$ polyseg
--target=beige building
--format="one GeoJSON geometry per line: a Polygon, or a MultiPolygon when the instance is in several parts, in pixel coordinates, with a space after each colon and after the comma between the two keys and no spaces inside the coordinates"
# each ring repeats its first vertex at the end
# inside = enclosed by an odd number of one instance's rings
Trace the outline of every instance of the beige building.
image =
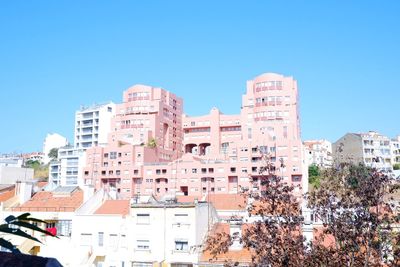
{"type": "Polygon", "coordinates": [[[335,142],[332,147],[335,162],[346,162],[363,163],[367,166],[387,171],[392,170],[392,159],[391,142],[390,138],[373,131],[366,133],[348,133],[335,142]]]}

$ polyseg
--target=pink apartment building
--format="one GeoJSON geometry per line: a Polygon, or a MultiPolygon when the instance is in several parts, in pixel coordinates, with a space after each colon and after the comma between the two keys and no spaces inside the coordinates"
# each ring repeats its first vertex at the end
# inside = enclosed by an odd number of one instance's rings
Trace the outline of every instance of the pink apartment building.
{"type": "Polygon", "coordinates": [[[200,198],[209,194],[219,194],[236,193],[243,187],[257,190],[259,187],[258,170],[264,163],[261,159],[263,153],[268,153],[273,161],[279,162],[282,158],[286,166],[278,170],[287,182],[300,185],[305,180],[299,119],[297,82],[293,78],[267,72],[247,82],[247,92],[242,97],[242,107],[239,115],[224,115],[214,107],[208,115],[192,117],[183,114],[183,100],[173,94],[162,89],[139,85],[133,86],[124,92],[124,102],[117,107],[117,114],[112,121],[112,131],[109,135],[108,145],[104,147],[94,147],[87,150],[87,165],[84,169],[84,184],[91,184],[97,189],[115,190],[121,198],[130,198],[140,194],[152,194],[160,197],[164,195],[188,195],[200,198]],[[148,144],[153,138],[158,146],[152,148],[148,144]]]}

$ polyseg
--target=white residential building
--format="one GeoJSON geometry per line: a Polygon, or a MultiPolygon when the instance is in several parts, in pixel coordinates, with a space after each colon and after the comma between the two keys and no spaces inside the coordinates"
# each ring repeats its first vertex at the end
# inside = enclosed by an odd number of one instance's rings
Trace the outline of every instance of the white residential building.
{"type": "Polygon", "coordinates": [[[43,162],[44,164],[48,164],[49,163],[51,159],[48,156],[49,152],[54,148],[58,148],[66,146],[68,144],[68,140],[64,137],[56,133],[52,133],[54,134],[47,134],[43,146],[43,152],[44,154],[43,158],[43,162]]]}
{"type": "Polygon", "coordinates": [[[111,102],[110,103],[98,105],[94,105],[87,107],[82,107],[75,115],[75,125],[74,146],[79,149],[86,149],[90,147],[97,146],[101,144],[107,143],[107,137],[111,127],[111,119],[114,115],[116,110],[116,105],[111,102]]]}
{"type": "Polygon", "coordinates": [[[148,196],[146,201],[143,195],[137,203],[127,200],[107,200],[94,212],[83,213],[78,211],[73,222],[72,240],[76,250],[76,261],[75,266],[101,266],[105,267],[118,266],[145,266],[188,267],[197,266],[202,251],[201,247],[208,232],[216,220],[216,213],[212,206],[206,203],[193,203],[159,202],[148,196]]]}
{"type": "Polygon", "coordinates": [[[0,155],[0,168],[1,166],[16,167],[22,167],[24,162],[24,159],[21,157],[17,155],[0,155]]]}
{"type": "Polygon", "coordinates": [[[0,184],[14,184],[18,181],[29,181],[33,179],[34,175],[34,170],[31,168],[12,167],[8,166],[0,166],[0,184]]]}
{"type": "Polygon", "coordinates": [[[400,164],[400,135],[391,140],[391,147],[392,159],[392,163],[393,165],[398,164],[400,164]]]}
{"type": "Polygon", "coordinates": [[[392,170],[391,140],[387,137],[373,131],[366,133],[348,133],[342,137],[333,144],[333,149],[334,157],[337,162],[346,162],[351,161],[355,163],[363,163],[367,166],[388,171],[392,170]]]}
{"type": "Polygon", "coordinates": [[[57,161],[51,162],[49,170],[49,181],[52,186],[63,186],[78,185],[82,186],[82,169],[86,164],[86,157],[85,152],[87,148],[100,145],[107,142],[107,136],[110,130],[111,124],[111,119],[115,113],[115,104],[111,102],[110,103],[98,105],[93,105],[89,107],[82,107],[75,115],[75,129],[74,146],[66,146],[59,149],[57,161]]]}
{"type": "Polygon", "coordinates": [[[325,168],[331,167],[333,162],[332,153],[332,143],[327,140],[312,140],[304,141],[303,143],[305,151],[305,158],[308,166],[313,165],[314,165],[325,168]]]}
{"type": "Polygon", "coordinates": [[[82,177],[82,170],[86,163],[86,158],[84,149],[79,149],[69,146],[58,149],[58,160],[50,163],[49,174],[49,182],[53,187],[58,186],[64,186],[83,185],[79,183],[84,180],[78,178],[82,177]]]}

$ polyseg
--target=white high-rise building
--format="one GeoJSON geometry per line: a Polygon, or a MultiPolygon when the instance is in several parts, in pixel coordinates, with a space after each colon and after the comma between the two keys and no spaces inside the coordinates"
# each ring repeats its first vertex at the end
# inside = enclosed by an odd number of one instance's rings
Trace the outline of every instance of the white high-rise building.
{"type": "Polygon", "coordinates": [[[107,143],[107,138],[110,131],[111,125],[111,119],[114,115],[116,110],[116,105],[111,102],[110,103],[98,105],[93,105],[89,107],[82,107],[75,115],[75,127],[74,144],[75,148],[82,149],[86,149],[90,147],[97,146],[101,144],[107,143]]]}
{"type": "Polygon", "coordinates": [[[85,165],[86,161],[86,157],[85,152],[87,148],[100,145],[107,142],[107,136],[110,130],[111,124],[111,118],[114,116],[116,108],[114,103],[110,102],[110,103],[98,105],[93,105],[89,107],[82,107],[75,115],[75,125],[74,146],[65,146],[59,149],[58,154],[58,161],[51,163],[49,170],[49,182],[54,186],[62,186],[81,185],[82,169],[85,165]]]}
{"type": "Polygon", "coordinates": [[[43,151],[44,155],[43,158],[43,162],[44,164],[48,164],[49,163],[51,159],[48,156],[49,152],[54,148],[58,148],[66,146],[68,144],[68,140],[64,137],[56,133],[51,133],[53,134],[47,134],[47,135],[44,141],[43,147],[43,151]]]}

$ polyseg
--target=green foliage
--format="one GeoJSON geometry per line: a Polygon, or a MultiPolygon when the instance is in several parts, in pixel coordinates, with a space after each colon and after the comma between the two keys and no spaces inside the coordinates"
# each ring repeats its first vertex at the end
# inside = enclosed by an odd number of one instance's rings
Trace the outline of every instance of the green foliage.
{"type": "Polygon", "coordinates": [[[26,161],[25,165],[26,167],[35,169],[35,170],[40,168],[41,164],[39,161],[35,160],[30,160],[26,161]]]}
{"type": "Polygon", "coordinates": [[[314,187],[319,187],[320,183],[320,178],[321,172],[319,168],[319,167],[314,164],[313,164],[309,166],[308,170],[309,180],[309,184],[310,184],[314,187]]]}
{"type": "MultiPolygon", "coordinates": [[[[46,235],[54,236],[53,234],[47,231],[42,229],[34,224],[32,222],[39,223],[45,223],[45,221],[30,217],[30,213],[25,213],[16,217],[12,215],[8,216],[5,220],[5,224],[0,224],[0,233],[14,235],[22,237],[41,243],[41,241],[34,237],[26,233],[25,231],[21,230],[21,228],[29,229],[31,230],[40,232],[46,235]]],[[[21,253],[17,247],[3,237],[0,240],[0,246],[10,250],[13,253],[17,253],[17,254],[21,253]]]]}
{"type": "Polygon", "coordinates": [[[34,178],[41,179],[47,179],[48,177],[48,169],[49,167],[50,166],[41,164],[39,161],[35,160],[28,160],[27,162],[26,160],[25,167],[26,167],[34,169],[34,178]]]}
{"type": "Polygon", "coordinates": [[[396,170],[400,170],[400,163],[397,163],[393,165],[393,169],[396,170]]]}
{"type": "Polygon", "coordinates": [[[155,138],[151,138],[147,144],[147,147],[154,148],[158,147],[157,146],[157,140],[155,138]]]}
{"type": "Polygon", "coordinates": [[[315,176],[319,176],[320,175],[320,171],[319,167],[314,164],[313,164],[309,166],[308,171],[309,177],[315,176]]]}
{"type": "Polygon", "coordinates": [[[53,160],[57,160],[58,158],[58,148],[52,148],[48,154],[48,157],[52,159],[53,160]]]}

